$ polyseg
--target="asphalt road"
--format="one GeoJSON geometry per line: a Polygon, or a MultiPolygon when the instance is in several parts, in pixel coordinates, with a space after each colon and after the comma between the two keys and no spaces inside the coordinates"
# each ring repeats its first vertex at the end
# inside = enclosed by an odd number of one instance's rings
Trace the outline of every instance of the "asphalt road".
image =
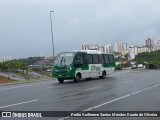
{"type": "Polygon", "coordinates": [[[9,76],[11,79],[18,80],[25,80],[25,77],[21,75],[18,75],[14,73],[1,72],[0,70],[0,75],[8,78],[9,76]]]}
{"type": "MultiPolygon", "coordinates": [[[[5,86],[0,86],[0,111],[160,111],[160,71],[156,70],[128,70],[122,71],[109,76],[104,79],[95,78],[91,80],[83,80],[77,83],[70,80],[66,81],[62,84],[55,80],[36,82],[21,84],[5,86]]],[[[46,118],[44,119],[62,119],[60,120],[67,119],[104,119],[115,120],[124,119],[128,120],[129,119],[134,120],[132,119],[150,120],[155,119],[159,120],[160,118],[149,117],[147,118],[135,118],[131,117],[127,118],[119,117],[121,118],[93,117],[82,117],[84,118],[78,117],[69,117],[65,117],[53,118],[46,118]]],[[[9,118],[0,118],[1,119],[8,120],[9,118]]],[[[17,118],[11,118],[9,119],[13,119],[17,120],[17,118]]],[[[30,120],[30,117],[25,119],[30,120]]],[[[39,118],[39,119],[43,120],[44,118],[39,118]]]]}

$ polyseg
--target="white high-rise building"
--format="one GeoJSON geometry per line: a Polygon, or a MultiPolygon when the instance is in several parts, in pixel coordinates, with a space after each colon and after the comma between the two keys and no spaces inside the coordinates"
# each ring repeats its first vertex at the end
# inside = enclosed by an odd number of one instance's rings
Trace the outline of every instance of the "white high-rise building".
{"type": "Polygon", "coordinates": [[[115,52],[120,53],[122,53],[123,50],[122,43],[116,42],[115,45],[115,52]]]}
{"type": "Polygon", "coordinates": [[[99,48],[98,46],[98,50],[102,52],[104,52],[105,48],[104,50],[104,46],[100,46],[99,48]]]}
{"type": "Polygon", "coordinates": [[[160,50],[160,43],[159,42],[155,44],[153,48],[154,50],[155,51],[160,50]]]}
{"type": "Polygon", "coordinates": [[[129,53],[130,59],[135,59],[135,57],[137,54],[137,49],[138,51],[137,46],[134,46],[133,44],[129,46],[129,53]]]}
{"type": "Polygon", "coordinates": [[[3,62],[12,60],[12,58],[10,57],[0,57],[0,62],[3,62]]]}
{"type": "Polygon", "coordinates": [[[155,46],[154,45],[154,40],[150,38],[149,37],[146,41],[146,46],[151,47],[155,46]]]}
{"type": "Polygon", "coordinates": [[[149,52],[154,51],[154,40],[150,38],[149,37],[146,41],[146,45],[145,45],[149,50],[149,52]]]}
{"type": "Polygon", "coordinates": [[[112,45],[108,45],[104,47],[104,52],[106,53],[113,54],[113,46],[112,45]]]}
{"type": "Polygon", "coordinates": [[[91,48],[89,44],[85,43],[83,44],[82,45],[82,50],[89,50],[91,48]]]}
{"type": "Polygon", "coordinates": [[[99,48],[98,44],[94,43],[93,45],[92,43],[91,49],[98,50],[99,50],[99,48]]]}

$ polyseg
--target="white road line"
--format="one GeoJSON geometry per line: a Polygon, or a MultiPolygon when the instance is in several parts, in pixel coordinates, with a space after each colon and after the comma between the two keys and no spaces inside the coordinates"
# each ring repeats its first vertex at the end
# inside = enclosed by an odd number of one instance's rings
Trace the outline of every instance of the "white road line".
{"type": "Polygon", "coordinates": [[[85,110],[82,111],[87,111],[100,107],[105,105],[116,101],[130,96],[132,94],[128,94],[128,95],[123,96],[112,100],[99,105],[89,108],[85,110]]]}
{"type": "Polygon", "coordinates": [[[63,118],[57,119],[60,120],[64,120],[70,118],[70,116],[68,116],[63,118]]]}
{"type": "Polygon", "coordinates": [[[130,94],[137,94],[144,91],[154,88],[158,86],[160,86],[160,84],[156,84],[158,85],[155,85],[151,87],[146,88],[142,90],[141,90],[130,94]]]}
{"type": "Polygon", "coordinates": [[[31,100],[27,101],[14,104],[3,106],[0,107],[0,109],[3,108],[4,108],[10,107],[18,105],[25,104],[37,101],[40,99],[33,99],[35,100],[31,100]]]}
{"type": "Polygon", "coordinates": [[[130,95],[134,95],[147,90],[160,86],[160,84],[156,84],[158,85],[155,85],[151,87],[146,88],[136,92],[131,93],[127,95],[117,98],[107,102],[101,104],[87,109],[83,111],[88,111],[94,109],[108,104],[116,101],[130,96],[130,95]]]}
{"type": "MultiPolygon", "coordinates": [[[[115,99],[109,101],[98,105],[87,109],[82,111],[83,112],[92,110],[100,107],[114,102],[128,97],[132,95],[134,95],[142,92],[156,87],[160,86],[160,84],[156,84],[158,85],[154,85],[154,86],[143,89],[129,94],[115,99]]],[[[64,120],[69,118],[71,116],[69,116],[65,117],[58,120],[64,120]]]]}
{"type": "Polygon", "coordinates": [[[45,90],[55,88],[62,87],[60,86],[51,86],[53,87],[49,87],[45,88],[45,90]]]}
{"type": "Polygon", "coordinates": [[[40,84],[36,84],[26,85],[13,87],[9,87],[0,89],[0,91],[5,90],[13,89],[18,88],[28,87],[33,86],[44,84],[49,84],[47,83],[38,83],[40,84]]]}
{"type": "Polygon", "coordinates": [[[123,83],[127,83],[135,81],[136,80],[131,80],[127,81],[123,82],[123,83]]]}
{"type": "Polygon", "coordinates": [[[91,90],[96,89],[101,87],[103,86],[99,86],[95,87],[86,89],[84,90],[91,90]]]}

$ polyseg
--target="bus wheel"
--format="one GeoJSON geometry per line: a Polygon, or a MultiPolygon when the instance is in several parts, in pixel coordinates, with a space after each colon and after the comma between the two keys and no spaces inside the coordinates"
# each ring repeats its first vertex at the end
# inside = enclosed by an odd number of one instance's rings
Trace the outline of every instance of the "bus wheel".
{"type": "Polygon", "coordinates": [[[64,79],[60,78],[58,78],[59,83],[63,83],[64,81],[64,79]]]}
{"type": "Polygon", "coordinates": [[[99,78],[103,78],[102,79],[106,77],[106,72],[104,70],[101,77],[100,75],[99,78]]]}
{"type": "Polygon", "coordinates": [[[79,81],[81,77],[80,74],[77,74],[75,78],[74,77],[74,82],[75,82],[79,81]]]}

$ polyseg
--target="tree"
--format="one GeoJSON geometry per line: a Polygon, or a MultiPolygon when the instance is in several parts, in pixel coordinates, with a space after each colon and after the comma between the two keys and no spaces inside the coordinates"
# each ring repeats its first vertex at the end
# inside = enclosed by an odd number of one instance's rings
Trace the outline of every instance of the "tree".
{"type": "Polygon", "coordinates": [[[160,50],[152,52],[147,52],[139,53],[136,57],[135,59],[137,63],[144,63],[144,61],[148,63],[148,64],[159,65],[160,65],[160,50]]]}

